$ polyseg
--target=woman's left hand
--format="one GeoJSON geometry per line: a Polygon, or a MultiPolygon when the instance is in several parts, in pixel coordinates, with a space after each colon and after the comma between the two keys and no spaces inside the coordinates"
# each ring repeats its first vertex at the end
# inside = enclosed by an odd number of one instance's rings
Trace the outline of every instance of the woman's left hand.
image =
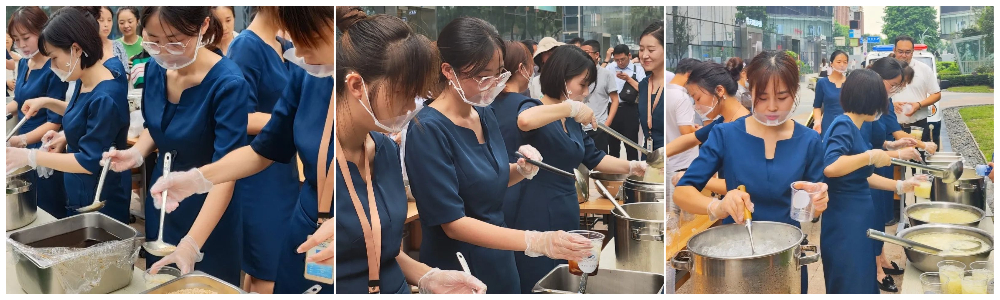
{"type": "Polygon", "coordinates": [[[419,294],[485,294],[487,287],[484,283],[470,274],[461,271],[449,270],[441,270],[435,267],[423,275],[418,282],[419,294]]]}
{"type": "Polygon", "coordinates": [[[826,183],[798,182],[795,188],[805,191],[811,194],[811,198],[815,215],[817,216],[826,210],[829,202],[828,190],[828,186],[826,183]]]}
{"type": "MultiPolygon", "coordinates": [[[[299,246],[296,251],[298,253],[305,253],[314,247],[334,238],[335,235],[336,225],[335,219],[331,218],[323,223],[320,227],[314,234],[308,237],[306,241],[299,246]]],[[[308,256],[307,261],[330,266],[334,266],[335,262],[334,258],[336,247],[327,247],[327,248],[315,254],[308,256]]]]}
{"type": "MultiPolygon", "coordinates": [[[[648,168],[648,164],[643,161],[629,161],[629,175],[639,176],[640,177],[645,176],[645,172],[646,172],[648,168]]],[[[663,171],[663,169],[660,169],[661,174],[663,171]]]]}
{"type": "Polygon", "coordinates": [[[34,165],[34,160],[36,149],[17,148],[13,147],[7,147],[6,156],[6,161],[7,175],[14,171],[28,165],[34,165]]]}

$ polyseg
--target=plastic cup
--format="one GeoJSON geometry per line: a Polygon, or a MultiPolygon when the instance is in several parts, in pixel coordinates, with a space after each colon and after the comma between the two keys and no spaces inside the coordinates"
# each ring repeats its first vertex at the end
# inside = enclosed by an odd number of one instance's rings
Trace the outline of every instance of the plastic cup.
{"type": "Polygon", "coordinates": [[[156,287],[176,278],[182,275],[180,270],[176,268],[168,266],[163,266],[155,275],[150,273],[152,269],[148,269],[144,272],[143,276],[147,289],[150,289],[156,287]]]}
{"type": "Polygon", "coordinates": [[[922,288],[924,294],[942,294],[943,292],[942,285],[944,281],[947,281],[947,278],[942,278],[938,272],[926,272],[922,274],[921,273],[920,277],[922,288]]]}
{"type": "Polygon", "coordinates": [[[931,190],[932,185],[931,182],[920,182],[919,185],[914,188],[914,193],[916,197],[923,198],[930,198],[931,190]]]}
{"type": "Polygon", "coordinates": [[[989,170],[989,166],[987,165],[978,165],[975,167],[976,173],[979,176],[988,176],[989,170]]]}
{"type": "Polygon", "coordinates": [[[990,280],[981,276],[976,276],[973,271],[966,271],[961,284],[963,294],[987,294],[987,283],[990,280]]]}
{"type": "Polygon", "coordinates": [[[943,260],[937,264],[943,288],[944,294],[962,294],[962,281],[965,274],[965,264],[961,262],[952,260],[943,260]]]}
{"type": "Polygon", "coordinates": [[[911,130],[910,133],[915,139],[919,141],[922,140],[922,136],[924,129],[923,127],[915,126],[911,126],[911,130]]]}
{"type": "Polygon", "coordinates": [[[792,182],[791,187],[792,191],[791,200],[790,217],[794,220],[801,222],[808,222],[813,220],[815,216],[815,211],[813,203],[813,200],[820,196],[826,189],[819,185],[813,183],[802,181],[792,182]],[[801,189],[795,187],[797,186],[801,187],[801,189]]]}
{"type": "Polygon", "coordinates": [[[580,235],[590,240],[592,248],[590,256],[579,261],[570,261],[570,272],[576,275],[581,275],[584,273],[590,273],[590,275],[596,275],[599,264],[600,255],[603,244],[604,234],[597,232],[586,230],[575,230],[568,233],[580,235]],[[573,271],[578,271],[579,273],[575,272],[573,271]]]}

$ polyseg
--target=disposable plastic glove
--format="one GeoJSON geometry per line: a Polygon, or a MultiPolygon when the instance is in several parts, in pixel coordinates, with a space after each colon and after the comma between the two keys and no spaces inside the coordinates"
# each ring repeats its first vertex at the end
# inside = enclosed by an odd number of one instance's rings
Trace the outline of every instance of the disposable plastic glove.
{"type": "Polygon", "coordinates": [[[931,155],[935,154],[938,147],[935,142],[927,142],[923,143],[925,144],[924,150],[928,152],[928,154],[932,154],[931,155]]]}
{"type": "Polygon", "coordinates": [[[711,215],[717,218],[724,218],[731,215],[737,224],[743,224],[745,220],[744,207],[748,208],[752,213],[754,210],[754,205],[751,201],[748,193],[735,189],[728,192],[718,204],[709,203],[709,210],[711,215]]]}
{"type": "Polygon", "coordinates": [[[64,152],[66,146],[66,142],[65,135],[63,131],[58,131],[50,130],[41,138],[42,144],[40,148],[42,152],[43,151],[53,153],[60,153],[64,152]]]}
{"type": "MultiPolygon", "coordinates": [[[[648,168],[648,164],[643,161],[629,161],[629,175],[639,176],[640,177],[645,176],[645,173],[648,168]]],[[[659,170],[662,172],[665,170],[661,169],[659,170]]]]}
{"type": "Polygon", "coordinates": [[[134,148],[130,148],[125,150],[111,150],[102,154],[102,159],[99,164],[104,167],[105,160],[111,157],[111,170],[117,172],[121,172],[139,167],[143,164],[144,160],[143,156],[134,148]]]}
{"type": "Polygon", "coordinates": [[[813,204],[813,208],[814,212],[817,216],[827,209],[829,200],[828,191],[828,186],[826,183],[796,182],[795,188],[805,191],[811,194],[811,200],[813,204]]]}
{"type": "Polygon", "coordinates": [[[171,172],[167,176],[159,178],[150,189],[151,194],[154,199],[154,205],[158,210],[163,203],[162,194],[164,191],[168,191],[166,209],[168,213],[173,211],[178,207],[180,202],[194,194],[201,194],[208,193],[214,185],[211,181],[207,180],[201,172],[196,168],[187,171],[171,172]]]}
{"type": "Polygon", "coordinates": [[[180,271],[182,275],[192,272],[196,263],[201,261],[204,255],[200,250],[195,241],[190,236],[186,236],[181,239],[174,252],[161,259],[151,266],[150,274],[157,274],[162,267],[171,264],[175,264],[180,271]]]}
{"type": "Polygon", "coordinates": [[[883,146],[888,150],[898,150],[904,148],[917,146],[917,141],[912,138],[903,138],[898,140],[892,141],[885,141],[883,146]]]}
{"type": "Polygon", "coordinates": [[[485,284],[470,274],[461,271],[449,270],[441,270],[437,268],[433,268],[422,276],[418,282],[419,294],[485,294],[487,287],[485,284]]]}
{"type": "Polygon", "coordinates": [[[27,146],[27,142],[26,137],[25,135],[18,135],[11,137],[7,142],[7,146],[10,147],[23,148],[27,146]]]}
{"type": "Polygon", "coordinates": [[[12,173],[12,172],[25,166],[35,167],[36,165],[35,159],[37,151],[37,149],[27,149],[23,148],[7,147],[6,154],[6,166],[8,175],[12,173]]]}
{"type": "Polygon", "coordinates": [[[891,157],[882,150],[878,149],[874,149],[866,151],[869,156],[869,161],[868,165],[872,165],[876,167],[883,167],[891,165],[891,157]]]}
{"type": "Polygon", "coordinates": [[[594,112],[588,106],[581,102],[573,100],[569,100],[565,101],[571,106],[571,112],[569,117],[573,118],[576,122],[584,125],[589,124],[594,125],[595,119],[594,112]]]}
{"type": "Polygon", "coordinates": [[[572,234],[562,231],[551,231],[545,232],[529,231],[525,231],[525,240],[527,247],[525,251],[526,256],[533,257],[546,256],[553,259],[570,260],[581,260],[591,255],[591,247],[590,240],[578,234],[572,234]]]}
{"type": "Polygon", "coordinates": [[[925,174],[921,174],[912,177],[906,180],[901,180],[897,181],[896,188],[896,193],[901,195],[914,192],[915,188],[920,185],[920,183],[929,181],[929,177],[925,174]]]}
{"type": "Polygon", "coordinates": [[[671,182],[673,186],[676,186],[678,184],[679,180],[681,180],[685,172],[683,171],[679,171],[681,172],[676,172],[672,177],[671,182]]]}
{"type": "Polygon", "coordinates": [[[911,160],[922,161],[922,158],[920,154],[916,149],[911,147],[912,148],[904,148],[897,150],[899,154],[899,159],[904,160],[911,160]]]}
{"type": "MultiPolygon", "coordinates": [[[[539,171],[538,167],[529,163],[523,158],[518,158],[516,165],[516,170],[527,179],[531,180],[539,171]]],[[[518,150],[521,154],[530,159],[541,162],[543,158],[537,150],[533,147],[529,145],[521,145],[518,150]]]]}

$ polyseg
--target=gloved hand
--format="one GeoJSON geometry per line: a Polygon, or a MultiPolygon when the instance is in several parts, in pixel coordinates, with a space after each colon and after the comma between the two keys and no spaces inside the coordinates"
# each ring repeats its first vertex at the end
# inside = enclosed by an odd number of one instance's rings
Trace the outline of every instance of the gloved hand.
{"type": "Polygon", "coordinates": [[[36,159],[37,149],[29,149],[21,148],[7,147],[6,154],[6,165],[8,175],[14,171],[23,167],[26,166],[36,167],[36,159]]]}
{"type": "Polygon", "coordinates": [[[54,170],[50,168],[42,166],[38,166],[34,168],[36,169],[36,174],[41,178],[46,179],[52,176],[54,172],[54,170]]]}
{"type": "MultiPolygon", "coordinates": [[[[315,232],[314,234],[309,236],[306,241],[299,245],[296,251],[298,254],[304,253],[326,241],[334,239],[336,228],[336,223],[334,217],[322,223],[322,224],[315,232]]],[[[307,261],[330,266],[335,266],[335,247],[332,246],[328,247],[320,252],[307,257],[307,261]]]]}
{"type": "Polygon", "coordinates": [[[906,180],[898,180],[896,186],[896,194],[902,195],[908,193],[912,193],[915,189],[920,183],[929,181],[929,177],[925,174],[921,174],[912,177],[906,180]]]}
{"type": "Polygon", "coordinates": [[[928,152],[928,154],[932,155],[936,153],[936,151],[938,148],[935,142],[926,142],[924,143],[925,145],[924,150],[928,152]]]}
{"type": "Polygon", "coordinates": [[[27,146],[27,142],[26,137],[25,135],[16,135],[12,137],[7,141],[7,146],[10,147],[23,148],[27,146]]]}
{"type": "Polygon", "coordinates": [[[137,149],[133,148],[130,148],[125,150],[113,150],[103,153],[100,165],[103,166],[106,159],[111,158],[111,170],[117,172],[121,172],[139,167],[144,163],[144,159],[137,149]]]}
{"type": "Polygon", "coordinates": [[[581,102],[573,100],[568,100],[564,101],[571,106],[571,111],[569,117],[574,119],[578,123],[586,125],[586,124],[590,124],[596,127],[596,119],[592,110],[588,106],[581,102]]]}
{"type": "Polygon", "coordinates": [[[168,191],[166,207],[168,214],[176,209],[181,201],[194,194],[201,194],[208,193],[214,185],[211,181],[207,180],[201,172],[196,168],[187,171],[177,172],[171,172],[167,176],[159,178],[150,189],[150,193],[154,199],[153,203],[156,208],[160,210],[163,203],[162,194],[163,191],[168,191]]]}
{"type": "Polygon", "coordinates": [[[899,155],[899,159],[904,160],[911,160],[922,161],[922,158],[920,154],[916,149],[911,147],[912,148],[904,148],[897,150],[895,151],[897,151],[899,155]]]}
{"type": "MultiPolygon", "coordinates": [[[[640,177],[645,176],[645,173],[648,168],[648,164],[643,161],[629,161],[629,175],[639,176],[640,177]]],[[[663,169],[659,169],[660,173],[664,171],[663,169]]]]}
{"type": "Polygon", "coordinates": [[[419,294],[485,294],[487,287],[485,284],[470,274],[461,271],[449,270],[441,270],[437,268],[433,268],[422,276],[418,282],[419,294]]]}
{"type": "Polygon", "coordinates": [[[745,219],[744,212],[744,207],[748,208],[752,213],[754,210],[754,206],[750,199],[750,195],[748,193],[735,189],[727,193],[722,200],[716,200],[708,204],[708,209],[710,216],[719,219],[724,218],[731,215],[737,224],[743,224],[745,219]]]}
{"type": "Polygon", "coordinates": [[[150,267],[150,274],[157,274],[162,267],[171,264],[175,264],[180,271],[182,275],[192,272],[196,263],[202,261],[204,254],[200,252],[200,247],[198,247],[196,242],[190,236],[186,236],[181,239],[174,252],[161,259],[150,267]]]}
{"type": "MultiPolygon", "coordinates": [[[[529,163],[523,158],[518,158],[516,165],[516,170],[527,179],[531,180],[539,171],[539,167],[529,163]]],[[[523,145],[518,148],[518,150],[521,154],[530,159],[541,162],[543,158],[537,150],[533,147],[529,145],[523,145]]]]}
{"type": "Polygon", "coordinates": [[[886,154],[884,150],[877,149],[873,149],[865,152],[869,157],[869,161],[868,165],[872,165],[876,167],[883,167],[891,165],[891,157],[887,154],[886,154]]]}
{"type": "Polygon", "coordinates": [[[62,153],[65,149],[66,145],[66,141],[64,132],[62,131],[57,132],[53,130],[49,130],[41,139],[42,143],[41,148],[40,146],[41,151],[52,153],[62,153]]]}
{"type": "Polygon", "coordinates": [[[531,231],[525,231],[525,240],[527,247],[524,253],[530,257],[538,257],[543,255],[553,259],[572,260],[581,260],[591,255],[591,244],[589,239],[577,234],[572,234],[562,231],[549,231],[545,232],[531,231]]]}
{"type": "Polygon", "coordinates": [[[682,178],[685,172],[683,171],[679,171],[681,172],[676,172],[672,177],[671,182],[673,186],[676,186],[681,178],[682,178]]]}
{"type": "Polygon", "coordinates": [[[810,193],[815,215],[817,216],[827,209],[829,199],[828,192],[828,186],[826,183],[796,182],[794,187],[796,188],[810,193]]]}
{"type": "Polygon", "coordinates": [[[912,138],[903,138],[898,140],[892,141],[885,141],[883,145],[885,149],[890,150],[898,150],[904,148],[917,146],[918,142],[912,138]]]}

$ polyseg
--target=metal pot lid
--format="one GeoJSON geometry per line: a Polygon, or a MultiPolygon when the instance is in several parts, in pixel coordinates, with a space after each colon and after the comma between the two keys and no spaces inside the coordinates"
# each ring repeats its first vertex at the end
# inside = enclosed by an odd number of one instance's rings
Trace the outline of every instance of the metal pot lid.
{"type": "Polygon", "coordinates": [[[804,234],[799,228],[784,223],[763,221],[754,221],[753,229],[754,250],[750,249],[750,238],[745,225],[733,224],[718,226],[704,231],[692,237],[687,244],[689,250],[694,254],[715,259],[732,260],[750,259],[769,256],[799,246],[804,239],[804,234]]]}

